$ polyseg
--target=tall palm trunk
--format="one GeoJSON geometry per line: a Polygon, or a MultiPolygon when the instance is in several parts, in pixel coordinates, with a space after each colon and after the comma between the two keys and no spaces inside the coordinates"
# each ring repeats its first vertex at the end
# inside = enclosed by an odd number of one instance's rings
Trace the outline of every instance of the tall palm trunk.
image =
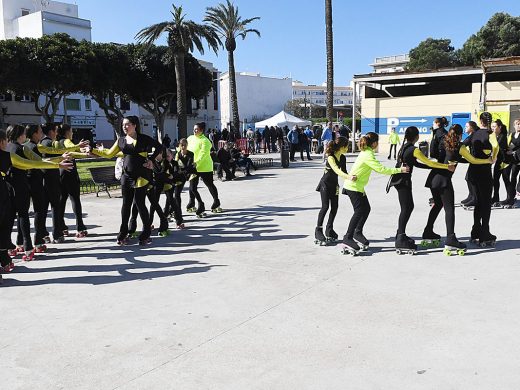
{"type": "Polygon", "coordinates": [[[234,54],[233,50],[229,50],[228,53],[229,78],[230,90],[230,94],[232,114],[232,125],[235,131],[240,133],[240,123],[238,109],[238,101],[236,87],[236,82],[234,62],[234,54]]]}
{"type": "Polygon", "coordinates": [[[334,73],[333,50],[333,39],[332,16],[332,0],[325,0],[325,7],[326,29],[326,44],[327,66],[327,95],[326,104],[327,118],[330,123],[332,121],[334,116],[333,103],[334,95],[333,97],[334,87],[334,73]]]}
{"type": "Polygon", "coordinates": [[[177,91],[177,109],[178,131],[178,139],[185,138],[187,137],[187,122],[186,105],[187,101],[186,97],[185,76],[185,62],[184,64],[185,57],[184,53],[180,53],[176,52],[174,55],[176,77],[177,91]]]}

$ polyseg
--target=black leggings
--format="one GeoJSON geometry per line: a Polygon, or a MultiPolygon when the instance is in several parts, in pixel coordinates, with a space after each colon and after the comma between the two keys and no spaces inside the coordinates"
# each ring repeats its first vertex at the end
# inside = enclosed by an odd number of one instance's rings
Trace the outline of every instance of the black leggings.
{"type": "Polygon", "coordinates": [[[360,192],[346,190],[346,192],[349,197],[353,207],[354,213],[351,218],[345,238],[352,239],[355,233],[363,233],[363,228],[370,213],[371,209],[370,204],[366,195],[360,192]]]}
{"type": "Polygon", "coordinates": [[[168,221],[167,217],[159,203],[161,192],[162,194],[162,187],[161,189],[154,187],[149,190],[147,195],[150,202],[150,224],[152,226],[155,212],[157,212],[158,215],[160,219],[159,233],[168,229],[168,221]]]}
{"type": "Polygon", "coordinates": [[[30,193],[32,201],[34,213],[34,225],[35,229],[34,240],[34,245],[40,245],[44,244],[44,238],[47,234],[46,227],[45,228],[47,211],[46,213],[45,195],[43,181],[43,176],[37,174],[35,175],[33,174],[29,179],[30,193]]]}
{"type": "Polygon", "coordinates": [[[510,201],[514,200],[516,196],[516,192],[520,192],[518,187],[520,187],[520,182],[518,182],[518,175],[520,171],[520,166],[518,165],[512,165],[511,168],[511,174],[510,187],[508,191],[508,197],[510,201]]]}
{"type": "Polygon", "coordinates": [[[390,158],[392,153],[392,148],[394,152],[394,159],[396,158],[397,144],[390,144],[390,149],[389,153],[388,158],[390,158]]]}
{"type": "MultiPolygon", "coordinates": [[[[167,216],[173,213],[177,226],[183,223],[182,209],[181,211],[180,205],[177,201],[176,197],[174,196],[176,191],[176,187],[174,187],[169,190],[165,192],[167,198],[164,211],[167,216]]],[[[180,193],[179,196],[180,198],[180,193]]]]}
{"type": "Polygon", "coordinates": [[[491,175],[483,175],[476,181],[471,181],[475,188],[476,202],[474,210],[474,222],[472,230],[472,237],[485,236],[489,235],[490,231],[489,223],[491,214],[492,196],[493,187],[492,185],[491,175]]]}
{"type": "Polygon", "coordinates": [[[398,227],[397,234],[406,234],[406,227],[412,213],[414,209],[414,203],[412,191],[412,187],[404,185],[397,185],[396,188],[401,209],[398,222],[398,227]]]}
{"type": "Polygon", "coordinates": [[[44,209],[45,211],[45,220],[46,218],[48,209],[50,204],[52,211],[53,238],[56,239],[63,236],[63,232],[60,229],[60,220],[59,220],[61,212],[60,209],[61,186],[59,178],[59,175],[55,175],[56,172],[45,173],[44,183],[45,197],[44,209]]]}
{"type": "Polygon", "coordinates": [[[143,229],[139,237],[139,240],[145,240],[149,238],[151,233],[149,213],[145,203],[146,193],[146,186],[134,189],[132,180],[122,180],[122,193],[123,201],[121,211],[121,217],[122,219],[117,240],[122,241],[128,236],[128,227],[133,203],[135,202],[143,227],[143,229]]]}
{"type": "Polygon", "coordinates": [[[326,214],[329,209],[329,203],[330,205],[330,211],[327,224],[327,229],[332,229],[337,212],[338,209],[339,197],[335,192],[335,190],[330,190],[325,187],[321,187],[320,191],[321,201],[321,209],[318,215],[317,227],[322,227],[326,214]]]}
{"type": "Polygon", "coordinates": [[[219,202],[218,195],[218,191],[213,181],[213,172],[198,172],[196,177],[190,180],[190,205],[193,198],[197,199],[199,205],[203,203],[202,199],[198,191],[199,178],[202,180],[208,189],[213,199],[214,204],[219,202]]]}
{"type": "Polygon", "coordinates": [[[431,208],[425,230],[432,231],[435,222],[441,210],[444,208],[447,234],[447,236],[454,235],[455,219],[454,190],[451,181],[449,186],[441,189],[435,188],[431,188],[431,191],[434,202],[431,208]]]}
{"type": "Polygon", "coordinates": [[[64,216],[67,201],[70,196],[73,211],[76,218],[76,231],[81,232],[87,230],[82,217],[82,206],[80,198],[80,183],[79,178],[72,176],[75,173],[65,173],[61,180],[61,189],[60,212],[60,227],[62,230],[69,230],[65,223],[64,216]]]}
{"type": "Polygon", "coordinates": [[[15,178],[13,181],[13,186],[15,193],[14,203],[17,217],[17,236],[16,243],[19,247],[23,245],[24,251],[29,251],[33,249],[32,239],[30,233],[30,222],[29,218],[30,198],[30,192],[28,184],[26,181],[19,180],[15,178]]]}
{"type": "Polygon", "coordinates": [[[184,180],[183,182],[178,184],[179,185],[175,185],[174,192],[174,197],[177,204],[180,209],[182,210],[182,204],[181,195],[185,185],[186,181],[184,180]]]}
{"type": "Polygon", "coordinates": [[[298,146],[298,144],[296,144],[290,143],[290,159],[291,161],[294,160],[295,154],[297,150],[298,146]]]}
{"type": "Polygon", "coordinates": [[[500,201],[500,177],[503,181],[506,189],[510,188],[510,182],[509,175],[510,171],[508,168],[504,169],[500,169],[501,163],[497,162],[494,166],[493,171],[493,191],[492,202],[496,202],[500,201]]]}

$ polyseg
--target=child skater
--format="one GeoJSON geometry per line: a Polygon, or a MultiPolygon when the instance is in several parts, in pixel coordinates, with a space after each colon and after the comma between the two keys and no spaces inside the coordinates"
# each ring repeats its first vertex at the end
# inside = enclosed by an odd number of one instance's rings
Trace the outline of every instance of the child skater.
{"type": "Polygon", "coordinates": [[[338,137],[335,141],[329,143],[326,150],[327,158],[325,170],[316,190],[320,192],[321,200],[321,209],[318,215],[317,225],[315,229],[315,238],[317,244],[323,245],[329,242],[337,240],[338,236],[333,227],[334,220],[337,214],[339,193],[338,176],[346,180],[356,180],[355,176],[348,175],[346,167],[346,159],[345,154],[348,149],[348,139],[345,137],[338,137]],[[328,221],[326,226],[325,235],[323,231],[323,224],[326,214],[329,209],[330,204],[330,209],[328,221]]]}
{"type": "Polygon", "coordinates": [[[348,251],[354,255],[358,253],[360,249],[358,242],[362,245],[364,249],[368,249],[369,242],[363,234],[363,228],[371,209],[368,199],[365,192],[365,187],[368,183],[372,171],[382,174],[389,175],[400,173],[409,173],[409,167],[393,168],[388,168],[384,166],[376,159],[374,150],[377,148],[379,137],[375,132],[370,132],[360,138],[359,143],[359,147],[361,151],[354,164],[351,171],[351,175],[356,176],[356,181],[346,180],[344,183],[343,193],[349,196],[354,210],[354,213],[351,219],[346,233],[343,239],[343,243],[348,251]]]}

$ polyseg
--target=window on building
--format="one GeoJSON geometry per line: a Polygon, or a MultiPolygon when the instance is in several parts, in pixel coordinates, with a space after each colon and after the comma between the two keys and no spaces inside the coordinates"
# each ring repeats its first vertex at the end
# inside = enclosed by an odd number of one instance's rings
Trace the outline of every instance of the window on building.
{"type": "Polygon", "coordinates": [[[208,96],[206,95],[203,100],[204,100],[204,109],[207,110],[208,108],[208,96]]]}
{"type": "Polygon", "coordinates": [[[89,99],[85,99],[85,110],[87,111],[91,111],[92,109],[91,100],[89,99]]]}
{"type": "Polygon", "coordinates": [[[126,111],[130,110],[130,101],[125,100],[124,98],[120,98],[120,109],[124,111],[126,111]]]}
{"type": "Polygon", "coordinates": [[[67,111],[81,111],[81,100],[79,99],[72,99],[69,98],[65,99],[65,106],[67,111]]]}
{"type": "Polygon", "coordinates": [[[30,14],[30,10],[25,8],[23,8],[22,7],[21,12],[22,17],[30,14]]]}

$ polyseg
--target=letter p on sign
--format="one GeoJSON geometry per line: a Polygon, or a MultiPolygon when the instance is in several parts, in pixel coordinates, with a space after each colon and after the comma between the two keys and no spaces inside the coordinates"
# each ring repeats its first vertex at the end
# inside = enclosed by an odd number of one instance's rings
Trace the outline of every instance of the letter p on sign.
{"type": "Polygon", "coordinates": [[[397,118],[388,118],[387,121],[387,134],[390,134],[393,127],[394,128],[395,126],[396,130],[400,123],[400,120],[397,118]]]}

